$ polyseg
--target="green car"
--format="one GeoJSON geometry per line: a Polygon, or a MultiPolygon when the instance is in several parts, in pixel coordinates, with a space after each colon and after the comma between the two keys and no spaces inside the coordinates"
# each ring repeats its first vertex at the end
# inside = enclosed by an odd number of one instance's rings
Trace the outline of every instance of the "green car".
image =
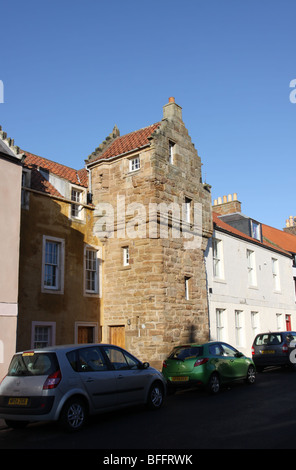
{"type": "Polygon", "coordinates": [[[243,379],[249,384],[254,384],[256,377],[256,371],[254,363],[251,359],[246,357],[240,352],[228,344],[216,341],[203,344],[191,344],[181,345],[174,348],[168,357],[163,363],[162,372],[167,382],[168,392],[173,391],[177,388],[195,386],[204,386],[210,393],[215,394],[220,391],[221,385],[234,381],[243,379]]]}

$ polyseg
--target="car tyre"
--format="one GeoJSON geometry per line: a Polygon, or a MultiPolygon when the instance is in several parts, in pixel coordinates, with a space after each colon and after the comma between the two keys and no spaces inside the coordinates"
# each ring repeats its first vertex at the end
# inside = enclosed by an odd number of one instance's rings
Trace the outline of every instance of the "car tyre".
{"type": "Polygon", "coordinates": [[[210,394],[215,395],[219,393],[220,391],[221,385],[219,376],[217,373],[213,373],[210,377],[210,378],[207,385],[207,390],[210,394]]]}
{"type": "Polygon", "coordinates": [[[75,398],[75,397],[68,400],[65,404],[61,412],[60,419],[60,423],[63,428],[68,431],[73,432],[79,431],[85,424],[87,417],[87,409],[85,403],[80,397],[75,398]]]}
{"type": "Polygon", "coordinates": [[[156,410],[160,408],[162,406],[164,399],[164,389],[163,385],[159,382],[154,382],[156,383],[153,383],[149,391],[148,395],[147,404],[148,408],[152,410],[156,410]]]}
{"type": "Polygon", "coordinates": [[[250,365],[247,372],[246,380],[247,384],[249,384],[251,385],[255,383],[256,379],[256,371],[254,366],[250,365]]]}

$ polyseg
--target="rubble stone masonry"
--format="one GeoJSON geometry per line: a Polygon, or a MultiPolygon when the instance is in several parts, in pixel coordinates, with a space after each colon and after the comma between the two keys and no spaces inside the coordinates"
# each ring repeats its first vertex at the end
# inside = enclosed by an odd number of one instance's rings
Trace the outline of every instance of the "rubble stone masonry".
{"type": "Polygon", "coordinates": [[[204,256],[207,240],[212,233],[211,196],[209,186],[202,183],[200,159],[182,120],[182,109],[171,99],[163,109],[163,119],[149,137],[146,145],[125,154],[90,161],[87,166],[91,171],[93,202],[96,208],[94,215],[94,234],[99,237],[103,245],[103,312],[101,316],[102,338],[105,342],[112,341],[112,328],[118,328],[122,336],[117,342],[141,359],[159,367],[173,346],[183,342],[207,340],[209,335],[207,289],[204,256]],[[173,205],[181,209],[186,201],[191,213],[191,219],[187,226],[188,231],[194,230],[194,203],[200,210],[200,225],[201,235],[195,248],[188,248],[188,241],[183,233],[176,236],[175,228],[178,224],[178,214],[170,211],[167,218],[158,217],[153,226],[149,203],[173,205]],[[108,203],[113,209],[114,231],[102,233],[102,203],[108,203]],[[140,157],[140,168],[130,172],[130,159],[140,157]],[[160,236],[160,228],[164,229],[168,226],[167,237],[160,236]],[[127,247],[129,256],[128,264],[123,262],[127,247]],[[170,162],[170,145],[172,152],[172,161],[170,162]]]}

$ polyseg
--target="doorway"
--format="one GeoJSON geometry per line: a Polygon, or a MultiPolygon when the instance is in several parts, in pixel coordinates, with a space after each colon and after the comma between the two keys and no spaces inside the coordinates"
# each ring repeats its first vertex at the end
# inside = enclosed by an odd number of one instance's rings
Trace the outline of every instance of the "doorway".
{"type": "Polygon", "coordinates": [[[110,342],[111,344],[116,345],[120,347],[125,348],[125,326],[123,325],[117,325],[115,326],[111,326],[109,327],[110,333],[110,342]]]}

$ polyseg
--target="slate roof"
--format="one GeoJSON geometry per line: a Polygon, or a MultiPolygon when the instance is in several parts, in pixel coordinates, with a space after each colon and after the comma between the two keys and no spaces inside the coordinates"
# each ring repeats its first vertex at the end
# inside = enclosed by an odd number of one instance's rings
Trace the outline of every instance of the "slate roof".
{"type": "MultiPolygon", "coordinates": [[[[262,238],[263,238],[262,242],[251,237],[242,232],[223,221],[219,217],[217,213],[213,212],[213,217],[214,229],[216,227],[221,229],[226,232],[237,237],[245,239],[245,240],[256,244],[265,248],[272,249],[276,251],[281,252],[282,254],[290,256],[291,254],[287,243],[278,244],[273,241],[266,236],[269,235],[271,231],[266,230],[267,226],[262,224],[262,238]]],[[[285,235],[285,232],[269,227],[273,231],[278,231],[285,235]]],[[[287,237],[280,237],[278,234],[278,241],[285,239],[287,237]]],[[[296,236],[290,235],[295,238],[296,243],[296,236]]]]}

